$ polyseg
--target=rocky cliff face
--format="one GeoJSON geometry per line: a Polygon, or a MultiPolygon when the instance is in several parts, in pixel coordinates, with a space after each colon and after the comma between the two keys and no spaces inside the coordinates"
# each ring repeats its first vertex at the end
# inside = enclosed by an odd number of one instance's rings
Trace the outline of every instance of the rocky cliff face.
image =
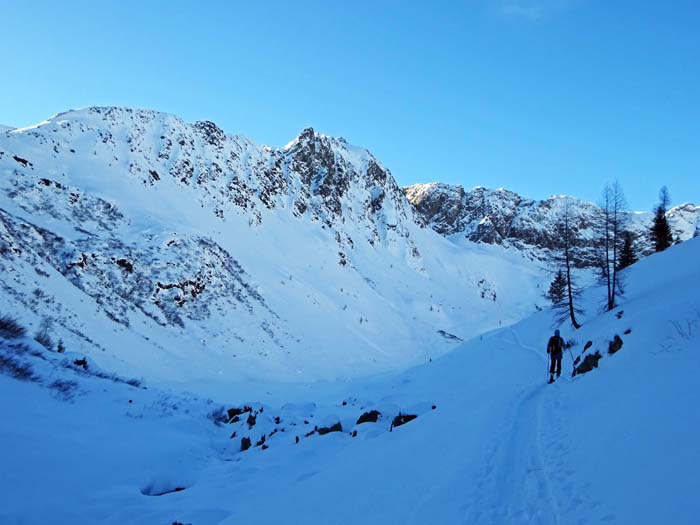
{"type": "MultiPolygon", "coordinates": [[[[590,267],[595,265],[595,224],[599,221],[600,209],[595,204],[564,196],[555,196],[539,201],[524,198],[517,194],[503,189],[495,190],[479,187],[466,191],[463,187],[437,183],[418,184],[404,188],[406,196],[424,222],[441,235],[514,248],[537,260],[550,261],[556,256],[556,223],[564,203],[569,202],[573,217],[573,228],[577,236],[575,255],[578,266],[590,267]]],[[[667,214],[675,237],[681,240],[691,238],[700,226],[700,206],[685,204],[671,209],[667,214]]],[[[643,255],[649,255],[653,250],[648,230],[652,219],[652,213],[630,212],[628,216],[630,230],[636,238],[636,249],[643,255]]]]}
{"type": "Polygon", "coordinates": [[[166,373],[180,359],[193,359],[192,369],[210,381],[212,374],[245,374],[309,378],[356,374],[413,362],[446,351],[456,340],[519,318],[531,311],[538,300],[538,272],[530,268],[524,300],[522,285],[513,279],[513,266],[525,264],[492,254],[455,253],[452,245],[424,226],[387,169],[369,151],[307,129],[284,148],[261,147],[242,136],[228,135],[211,122],[186,123],[177,117],[150,111],[108,107],[66,112],[30,128],[0,131],[0,310],[14,312],[32,325],[44,318],[53,323],[55,334],[83,351],[105,350],[98,357],[127,375],[166,373]]]}

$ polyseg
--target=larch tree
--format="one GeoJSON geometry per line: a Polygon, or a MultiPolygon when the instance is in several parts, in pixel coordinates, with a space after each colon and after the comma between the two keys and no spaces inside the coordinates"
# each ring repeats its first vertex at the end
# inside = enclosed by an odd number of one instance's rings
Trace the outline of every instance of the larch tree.
{"type": "Polygon", "coordinates": [[[577,232],[573,224],[573,217],[570,199],[565,199],[563,206],[560,212],[557,224],[557,228],[562,269],[566,283],[564,299],[554,305],[555,310],[557,313],[556,322],[561,323],[569,318],[573,327],[578,330],[581,326],[576,317],[584,312],[580,308],[575,305],[580,296],[580,290],[576,285],[573,274],[573,266],[574,248],[577,232]]]}
{"type": "Polygon", "coordinates": [[[611,311],[616,305],[616,299],[623,292],[621,279],[619,273],[620,263],[628,221],[628,217],[626,209],[626,202],[621,185],[617,181],[611,185],[606,184],[603,191],[601,206],[601,217],[599,229],[600,245],[599,264],[601,271],[601,277],[607,288],[606,309],[611,311]]]}

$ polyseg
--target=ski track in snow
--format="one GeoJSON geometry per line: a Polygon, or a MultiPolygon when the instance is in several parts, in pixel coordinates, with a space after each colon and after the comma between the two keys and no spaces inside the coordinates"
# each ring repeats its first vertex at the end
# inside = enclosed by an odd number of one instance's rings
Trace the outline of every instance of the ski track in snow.
{"type": "Polygon", "coordinates": [[[521,523],[551,525],[559,523],[557,505],[551,489],[542,449],[540,426],[545,385],[539,385],[523,395],[513,408],[510,423],[505,421],[504,430],[505,439],[495,442],[486,457],[486,466],[471,498],[464,508],[467,513],[464,518],[463,524],[521,523]]]}
{"type": "MultiPolygon", "coordinates": [[[[577,487],[574,480],[575,472],[567,459],[571,453],[567,445],[571,441],[564,429],[563,419],[567,406],[561,401],[566,392],[562,391],[570,381],[560,379],[552,385],[545,384],[543,375],[543,382],[523,390],[513,403],[510,418],[503,423],[503,439],[495,441],[485,456],[485,466],[466,504],[461,508],[465,512],[462,525],[504,523],[542,525],[610,523],[615,521],[615,516],[603,509],[600,501],[585,501],[589,482],[577,487]]],[[[514,345],[532,352],[534,358],[542,362],[542,354],[535,348],[521,344],[517,334],[511,330],[514,345]]]]}

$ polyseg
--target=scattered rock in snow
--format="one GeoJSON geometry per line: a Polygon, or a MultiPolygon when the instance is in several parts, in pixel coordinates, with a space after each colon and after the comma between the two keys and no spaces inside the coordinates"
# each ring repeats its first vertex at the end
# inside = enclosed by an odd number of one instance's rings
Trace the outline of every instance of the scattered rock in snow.
{"type": "Polygon", "coordinates": [[[619,335],[615,335],[612,341],[610,341],[608,351],[609,354],[614,354],[622,348],[623,344],[623,342],[619,335]]]}
{"type": "Polygon", "coordinates": [[[317,428],[317,431],[319,435],[324,435],[333,432],[342,432],[342,427],[339,421],[329,427],[321,427],[317,428]]]}
{"type": "Polygon", "coordinates": [[[417,418],[417,415],[409,414],[404,414],[400,413],[393,419],[390,431],[397,427],[405,424],[417,418]]]}
{"type": "Polygon", "coordinates": [[[34,165],[26,159],[20,157],[16,155],[14,155],[13,158],[15,161],[19,163],[25,167],[29,166],[30,167],[34,165]]]}
{"type": "Polygon", "coordinates": [[[458,342],[463,342],[463,339],[453,334],[449,333],[444,330],[438,330],[437,333],[442,336],[446,339],[458,342]]]}
{"type": "Polygon", "coordinates": [[[169,494],[186,490],[186,487],[180,486],[170,486],[167,484],[152,484],[147,486],[141,490],[141,494],[148,496],[161,496],[169,494]]]}
{"type": "Polygon", "coordinates": [[[590,354],[586,355],[582,363],[575,368],[575,375],[587,373],[592,370],[598,366],[598,362],[602,356],[597,350],[594,354],[590,354]]]}
{"type": "Polygon", "coordinates": [[[378,421],[381,416],[380,412],[376,410],[371,410],[371,411],[363,413],[358,419],[356,423],[357,425],[369,422],[374,423],[378,421]]]}

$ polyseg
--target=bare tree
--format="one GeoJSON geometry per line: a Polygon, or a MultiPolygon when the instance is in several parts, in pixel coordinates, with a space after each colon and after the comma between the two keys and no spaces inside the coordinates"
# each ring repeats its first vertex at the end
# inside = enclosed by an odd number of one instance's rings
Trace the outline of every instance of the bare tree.
{"type": "Polygon", "coordinates": [[[599,257],[602,277],[607,287],[607,294],[606,307],[608,311],[616,307],[616,298],[623,292],[621,279],[619,274],[620,266],[620,259],[625,239],[626,231],[628,224],[628,217],[626,211],[626,202],[622,188],[617,180],[613,185],[606,184],[603,191],[601,206],[600,244],[602,253],[599,257]]]}
{"type": "Polygon", "coordinates": [[[572,325],[575,329],[582,327],[578,321],[575,316],[584,313],[580,308],[576,307],[575,302],[580,296],[580,290],[576,285],[574,278],[572,274],[574,242],[576,237],[576,233],[573,227],[571,203],[569,199],[565,199],[563,207],[560,212],[557,227],[560,244],[561,261],[566,282],[566,288],[563,300],[553,306],[557,312],[556,320],[558,324],[562,322],[568,317],[571,321],[572,325]]]}

